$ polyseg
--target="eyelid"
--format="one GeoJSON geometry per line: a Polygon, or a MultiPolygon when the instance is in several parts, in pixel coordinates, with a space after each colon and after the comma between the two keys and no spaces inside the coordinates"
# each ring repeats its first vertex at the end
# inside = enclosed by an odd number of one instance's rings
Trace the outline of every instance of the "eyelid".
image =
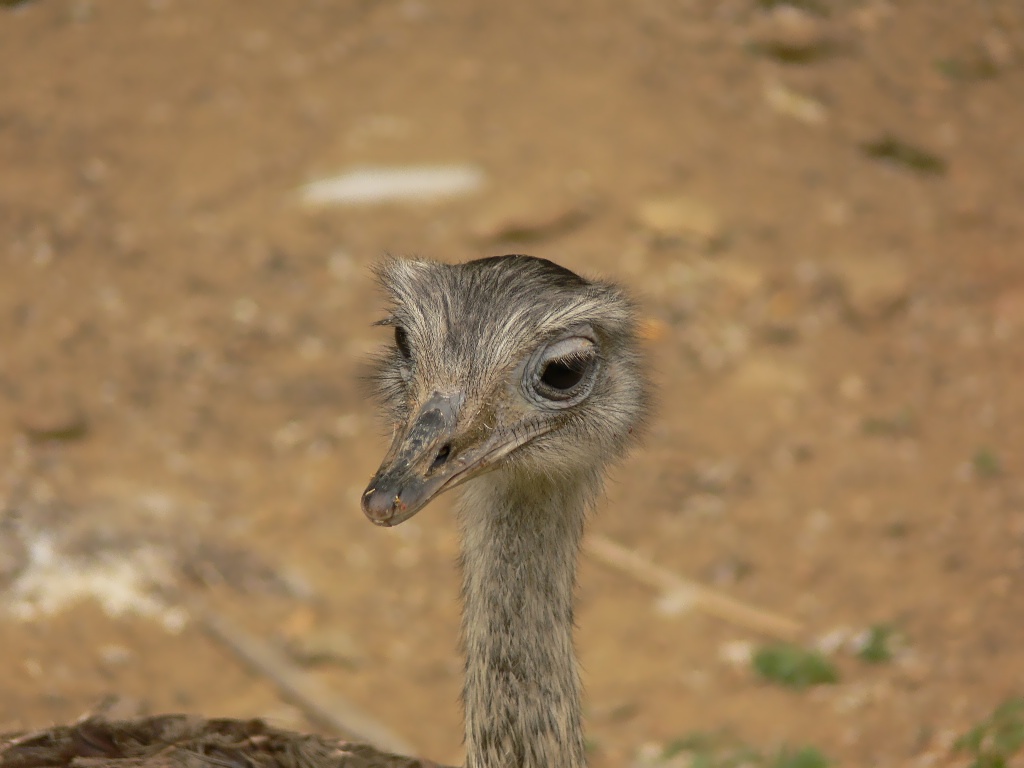
{"type": "Polygon", "coordinates": [[[556,341],[545,348],[541,358],[545,363],[555,360],[591,357],[597,357],[597,346],[595,342],[584,336],[574,336],[556,341]]]}
{"type": "Polygon", "coordinates": [[[566,353],[548,356],[543,359],[544,364],[549,364],[553,362],[566,362],[587,361],[597,358],[596,350],[590,348],[588,349],[578,349],[570,351],[566,353]]]}

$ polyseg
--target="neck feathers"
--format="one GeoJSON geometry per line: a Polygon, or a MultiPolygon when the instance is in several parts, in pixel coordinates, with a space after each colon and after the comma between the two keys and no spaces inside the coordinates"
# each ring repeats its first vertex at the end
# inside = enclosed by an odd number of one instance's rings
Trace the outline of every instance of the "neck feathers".
{"type": "Polygon", "coordinates": [[[580,701],[580,684],[572,637],[575,573],[586,510],[597,480],[589,476],[574,483],[534,478],[526,480],[509,472],[496,471],[469,485],[460,518],[463,535],[463,643],[466,656],[465,705],[467,768],[584,768],[585,760],[580,701]]]}

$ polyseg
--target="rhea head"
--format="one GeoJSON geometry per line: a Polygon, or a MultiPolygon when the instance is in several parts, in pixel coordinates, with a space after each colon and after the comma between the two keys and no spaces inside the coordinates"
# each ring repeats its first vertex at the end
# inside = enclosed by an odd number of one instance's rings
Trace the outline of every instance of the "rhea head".
{"type": "Polygon", "coordinates": [[[546,478],[564,483],[597,475],[608,463],[622,455],[645,411],[646,397],[632,303],[617,286],[586,279],[548,260],[517,255],[482,259],[453,265],[424,260],[390,259],[377,268],[377,278],[391,301],[390,314],[378,324],[393,328],[395,342],[376,361],[371,377],[394,432],[392,445],[362,498],[363,511],[372,522],[385,527],[406,521],[439,494],[486,472],[501,471],[521,483],[546,478]]]}

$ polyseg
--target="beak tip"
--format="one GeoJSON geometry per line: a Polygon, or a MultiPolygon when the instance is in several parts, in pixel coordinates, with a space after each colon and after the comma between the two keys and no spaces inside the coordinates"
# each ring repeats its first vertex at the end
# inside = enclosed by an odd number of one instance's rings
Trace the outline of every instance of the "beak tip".
{"type": "Polygon", "coordinates": [[[361,506],[364,513],[370,521],[378,525],[388,525],[401,503],[397,495],[392,495],[382,491],[371,485],[363,494],[361,498],[361,506]]]}

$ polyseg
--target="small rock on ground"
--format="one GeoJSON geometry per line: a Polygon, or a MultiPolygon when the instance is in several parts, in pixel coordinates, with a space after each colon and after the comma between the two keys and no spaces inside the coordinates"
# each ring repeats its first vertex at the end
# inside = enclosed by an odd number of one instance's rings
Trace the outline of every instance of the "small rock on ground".
{"type": "Polygon", "coordinates": [[[909,297],[911,276],[906,266],[896,257],[871,257],[845,258],[834,265],[833,274],[837,281],[845,308],[852,319],[859,321],[871,321],[883,319],[905,305],[909,297]]]}
{"type": "Polygon", "coordinates": [[[686,196],[677,195],[653,197],[642,201],[636,206],[635,217],[642,228],[660,240],[679,241],[690,243],[704,250],[712,250],[721,244],[725,234],[725,230],[722,218],[716,210],[705,202],[686,196]]]}

